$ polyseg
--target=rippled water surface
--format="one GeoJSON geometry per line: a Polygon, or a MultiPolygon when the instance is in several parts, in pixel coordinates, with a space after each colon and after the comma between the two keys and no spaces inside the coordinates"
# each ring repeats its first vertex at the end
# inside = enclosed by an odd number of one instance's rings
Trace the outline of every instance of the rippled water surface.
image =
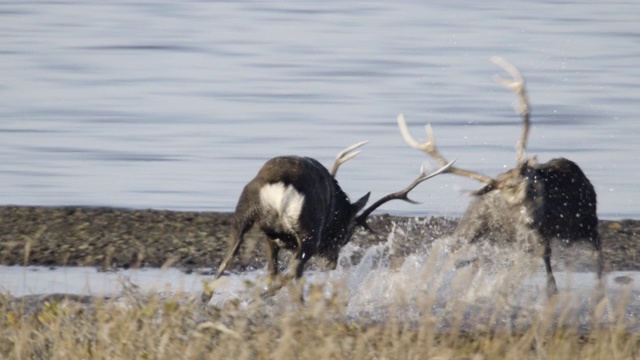
{"type": "MultiPolygon", "coordinates": [[[[462,166],[492,175],[512,166],[521,125],[511,106],[516,97],[490,79],[502,71],[487,60],[499,54],[518,66],[527,78],[534,116],[528,151],[544,161],[562,155],[579,163],[599,193],[599,213],[602,218],[639,217],[638,156],[639,115],[640,3],[633,1],[588,3],[521,1],[497,4],[474,2],[353,2],[255,3],[233,2],[55,2],[21,1],[0,3],[0,203],[27,205],[77,205],[217,211],[232,211],[244,183],[253,177],[265,159],[282,154],[299,154],[317,158],[329,167],[339,149],[363,139],[371,140],[359,157],[344,165],[339,174],[340,184],[355,199],[371,189],[374,198],[403,187],[413,178],[426,157],[404,144],[394,122],[398,113],[404,113],[415,134],[423,137],[421,124],[432,123],[442,152],[462,166]]],[[[424,204],[389,203],[382,210],[402,214],[460,214],[468,199],[461,191],[478,187],[475,183],[448,175],[425,182],[412,196],[424,204]]]]}

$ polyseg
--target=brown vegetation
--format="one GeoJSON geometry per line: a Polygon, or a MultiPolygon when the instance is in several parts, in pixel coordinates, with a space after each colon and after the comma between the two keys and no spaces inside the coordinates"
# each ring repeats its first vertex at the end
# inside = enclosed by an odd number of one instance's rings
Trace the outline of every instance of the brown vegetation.
{"type": "Polygon", "coordinates": [[[118,300],[93,299],[85,302],[62,298],[38,299],[35,306],[26,299],[15,299],[0,295],[0,357],[8,359],[188,359],[212,358],[253,359],[442,359],[501,359],[505,358],[584,359],[630,359],[640,357],[640,334],[629,331],[622,312],[616,315],[619,319],[606,328],[595,326],[589,333],[547,316],[563,306],[554,302],[521,328],[483,330],[483,322],[478,321],[476,329],[463,329],[455,323],[466,315],[451,313],[452,325],[443,329],[429,311],[429,303],[419,304],[426,311],[416,319],[408,320],[401,315],[388,317],[383,321],[347,317],[345,300],[337,295],[330,297],[317,295],[323,293],[320,287],[312,291],[305,305],[298,302],[299,296],[292,291],[284,309],[266,304],[258,296],[250,306],[232,302],[223,308],[205,308],[190,300],[177,296],[164,298],[157,295],[144,295],[130,291],[118,300]]]}

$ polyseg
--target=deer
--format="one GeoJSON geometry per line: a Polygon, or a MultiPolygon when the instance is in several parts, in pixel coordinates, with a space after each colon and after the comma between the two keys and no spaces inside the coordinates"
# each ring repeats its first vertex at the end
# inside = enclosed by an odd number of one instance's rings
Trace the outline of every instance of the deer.
{"type": "MultiPolygon", "coordinates": [[[[539,163],[536,156],[526,157],[526,147],[530,126],[531,107],[528,98],[523,76],[515,66],[500,57],[494,57],[490,60],[506,71],[513,79],[497,76],[493,79],[515,93],[518,99],[516,110],[522,118],[523,129],[516,147],[516,167],[494,177],[490,177],[470,170],[449,166],[444,172],[476,180],[484,184],[482,188],[471,193],[473,197],[453,233],[454,238],[466,240],[470,243],[481,241],[514,241],[519,234],[524,234],[540,250],[545,267],[547,278],[546,290],[548,299],[559,292],[551,266],[551,240],[560,239],[567,244],[585,241],[591,244],[597,253],[597,277],[601,281],[603,269],[603,259],[601,242],[598,230],[597,199],[594,187],[579,166],[566,158],[556,158],[544,163],[539,163]]],[[[399,114],[397,119],[403,138],[410,146],[425,153],[440,164],[447,164],[447,160],[441,154],[436,146],[434,133],[430,125],[426,125],[427,141],[421,144],[410,133],[403,115],[399,114]]]]}
{"type": "MultiPolygon", "coordinates": [[[[370,191],[353,203],[339,185],[335,177],[341,164],[358,155],[360,150],[354,151],[368,142],[364,141],[347,147],[338,154],[330,172],[321,163],[311,157],[291,156],[278,156],[267,161],[252,180],[248,182],[242,191],[234,213],[229,248],[215,275],[215,279],[220,278],[232,259],[236,256],[246,234],[252,227],[257,226],[266,238],[267,265],[270,278],[275,280],[278,275],[278,255],[282,248],[293,252],[293,257],[284,279],[289,280],[302,278],[304,266],[310,258],[317,255],[327,260],[327,268],[336,269],[340,249],[349,242],[356,228],[370,229],[367,224],[367,219],[374,210],[391,200],[401,200],[414,204],[418,203],[408,197],[409,192],[421,183],[447,170],[453,161],[427,175],[422,165],[418,177],[403,190],[386,195],[358,214],[365,207],[370,195],[370,191]]],[[[281,284],[274,282],[274,286],[262,295],[272,295],[281,284]]]]}

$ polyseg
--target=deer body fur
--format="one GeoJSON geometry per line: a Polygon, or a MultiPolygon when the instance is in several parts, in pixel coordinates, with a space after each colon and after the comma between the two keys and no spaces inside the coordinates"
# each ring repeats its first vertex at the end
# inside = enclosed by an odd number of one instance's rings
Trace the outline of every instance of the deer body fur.
{"type": "Polygon", "coordinates": [[[531,160],[519,167],[497,176],[495,183],[490,184],[477,191],[454,232],[454,236],[471,242],[486,241],[509,243],[524,237],[536,248],[543,258],[548,275],[548,290],[550,295],[558,291],[551,267],[551,240],[558,239],[570,244],[581,241],[590,243],[598,253],[598,278],[602,276],[603,261],[598,226],[596,193],[593,186],[576,163],[564,158],[557,158],[546,163],[538,164],[531,160]]]}
{"type": "Polygon", "coordinates": [[[244,235],[249,230],[255,225],[266,235],[268,242],[269,271],[273,275],[277,275],[278,250],[282,248],[295,251],[295,263],[291,268],[295,277],[301,276],[304,265],[309,258],[317,253],[326,258],[334,268],[340,248],[349,240],[355,228],[353,219],[359,210],[366,204],[368,194],[353,204],[324,166],[312,158],[293,156],[280,156],[267,161],[253,180],[247,184],[242,192],[235,211],[232,238],[233,250],[225,259],[216,276],[220,276],[231,257],[235,256],[244,235]]]}

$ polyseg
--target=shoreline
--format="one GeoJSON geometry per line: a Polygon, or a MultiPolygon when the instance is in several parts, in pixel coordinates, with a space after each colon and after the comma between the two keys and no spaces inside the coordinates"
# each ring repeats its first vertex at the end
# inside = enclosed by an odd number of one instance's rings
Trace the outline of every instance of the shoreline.
{"type": "MultiPolygon", "coordinates": [[[[0,265],[80,266],[94,266],[106,271],[120,268],[161,267],[177,267],[189,272],[199,269],[217,267],[226,251],[232,216],[230,212],[207,212],[72,206],[53,207],[45,206],[0,206],[0,265]]],[[[413,217],[379,214],[370,216],[369,223],[375,233],[357,232],[351,241],[364,248],[387,241],[387,237],[394,227],[405,226],[406,241],[396,246],[395,253],[401,257],[420,250],[431,241],[451,233],[457,224],[458,218],[443,216],[431,216],[413,217]]],[[[605,260],[605,271],[622,270],[640,270],[640,220],[625,219],[621,220],[600,220],[599,225],[605,260]]],[[[264,253],[255,229],[248,234],[237,258],[228,269],[236,271],[265,267],[264,253]]]]}

